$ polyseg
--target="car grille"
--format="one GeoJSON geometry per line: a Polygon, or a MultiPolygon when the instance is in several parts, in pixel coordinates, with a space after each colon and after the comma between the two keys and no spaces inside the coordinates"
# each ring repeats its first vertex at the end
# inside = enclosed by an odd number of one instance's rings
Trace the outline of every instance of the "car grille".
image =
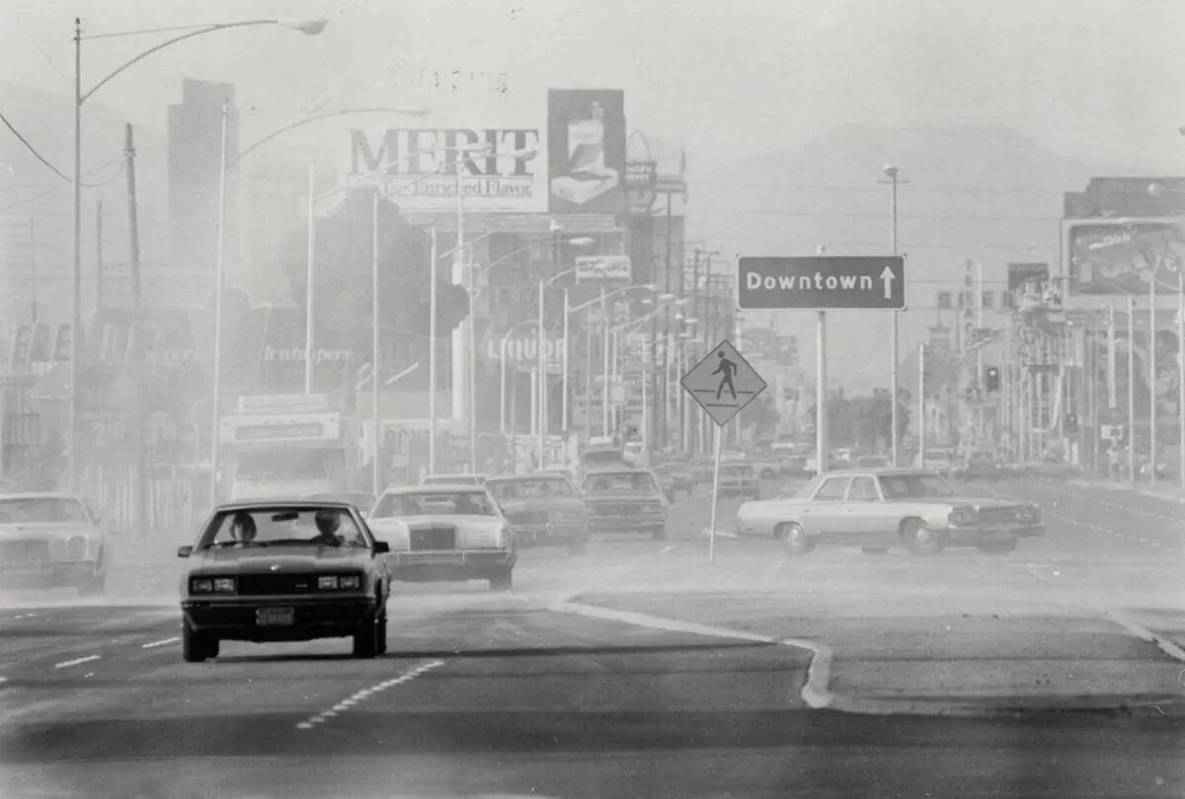
{"type": "Polygon", "coordinates": [[[1015,522],[1021,519],[1021,507],[996,507],[994,508],[987,508],[980,510],[978,515],[981,522],[987,524],[993,524],[1015,522]]]}
{"type": "Polygon", "coordinates": [[[45,540],[17,540],[0,542],[0,570],[10,567],[24,567],[46,563],[49,559],[49,543],[45,540]]]}
{"type": "Polygon", "coordinates": [[[549,517],[547,511],[523,511],[507,515],[511,525],[521,526],[544,525],[548,523],[549,517]]]}
{"type": "Polygon", "coordinates": [[[590,506],[591,513],[596,516],[619,516],[636,514],[641,512],[641,506],[636,504],[605,503],[590,506]]]}
{"type": "Polygon", "coordinates": [[[455,549],[456,535],[456,528],[452,525],[428,525],[424,526],[413,526],[410,530],[410,551],[450,550],[455,549]]]}
{"type": "Polygon", "coordinates": [[[250,574],[240,575],[237,579],[237,590],[240,595],[263,595],[312,593],[316,591],[317,581],[317,575],[312,573],[296,574],[250,574]]]}

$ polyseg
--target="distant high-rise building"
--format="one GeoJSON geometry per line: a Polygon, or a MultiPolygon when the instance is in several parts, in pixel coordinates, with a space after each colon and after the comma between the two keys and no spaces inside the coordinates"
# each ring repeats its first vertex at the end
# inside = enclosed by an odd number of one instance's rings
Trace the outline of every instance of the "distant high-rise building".
{"type": "Polygon", "coordinates": [[[168,158],[171,265],[179,270],[213,272],[217,261],[219,186],[222,151],[223,106],[227,111],[227,176],[224,241],[227,263],[236,261],[238,236],[237,171],[235,157],[238,151],[238,117],[234,102],[234,86],[230,84],[184,79],[182,101],[168,108],[168,158]]]}

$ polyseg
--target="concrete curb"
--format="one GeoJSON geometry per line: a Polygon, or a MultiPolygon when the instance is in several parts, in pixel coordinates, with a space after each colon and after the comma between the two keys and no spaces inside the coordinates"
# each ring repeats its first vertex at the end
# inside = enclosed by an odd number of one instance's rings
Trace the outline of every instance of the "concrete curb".
{"type": "MultiPolygon", "coordinates": [[[[1070,712],[1152,716],[1185,715],[1185,707],[1178,696],[1171,695],[1134,697],[1102,696],[1008,698],[1008,705],[993,697],[975,700],[934,697],[865,697],[831,692],[830,685],[834,651],[825,643],[804,639],[782,639],[751,632],[629,611],[615,610],[577,601],[573,596],[558,600],[550,606],[550,610],[674,632],[684,632],[718,638],[730,638],[758,643],[775,644],[806,650],[812,653],[806,681],[799,693],[805,704],[814,710],[827,710],[860,715],[928,716],[976,718],[1018,718],[1050,713],[1070,712]]],[[[1116,621],[1139,637],[1154,636],[1145,629],[1142,634],[1115,616],[1116,621]]]]}
{"type": "Polygon", "coordinates": [[[1124,491],[1155,499],[1185,504],[1185,495],[1174,491],[1160,491],[1147,489],[1125,482],[1113,482],[1098,480],[1073,479],[1066,481],[1066,484],[1086,488],[1124,491]]]}

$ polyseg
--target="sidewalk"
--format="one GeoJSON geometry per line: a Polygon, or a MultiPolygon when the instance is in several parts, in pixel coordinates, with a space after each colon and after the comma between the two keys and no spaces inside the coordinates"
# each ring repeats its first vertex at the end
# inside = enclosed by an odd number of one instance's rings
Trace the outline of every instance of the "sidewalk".
{"type": "Polygon", "coordinates": [[[1146,483],[1132,483],[1128,481],[1111,481],[1098,479],[1077,478],[1066,481],[1067,484],[1082,487],[1133,492],[1140,495],[1178,503],[1185,504],[1185,495],[1178,486],[1174,485],[1170,487],[1166,486],[1169,481],[1162,480],[1158,482],[1158,488],[1149,488],[1146,483]]]}

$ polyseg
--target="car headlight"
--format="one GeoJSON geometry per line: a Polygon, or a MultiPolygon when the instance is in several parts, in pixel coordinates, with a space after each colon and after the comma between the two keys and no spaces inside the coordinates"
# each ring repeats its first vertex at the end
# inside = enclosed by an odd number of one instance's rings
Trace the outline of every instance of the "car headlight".
{"type": "Polygon", "coordinates": [[[318,579],[318,589],[323,590],[333,590],[338,588],[339,582],[339,578],[336,576],[320,576],[318,579]]]}
{"type": "Polygon", "coordinates": [[[948,516],[948,523],[951,525],[963,525],[973,523],[976,517],[974,509],[965,507],[957,507],[952,509],[948,516]]]}
{"type": "Polygon", "coordinates": [[[213,582],[208,579],[198,579],[194,580],[191,580],[190,587],[192,593],[207,593],[213,591],[213,582]]]}
{"type": "Polygon", "coordinates": [[[358,590],[361,586],[361,577],[357,575],[351,576],[343,576],[339,578],[338,583],[339,588],[345,590],[358,590]]]}
{"type": "Polygon", "coordinates": [[[215,578],[213,581],[213,591],[223,593],[233,593],[235,590],[235,582],[234,578],[228,577],[223,578],[215,578]]]}
{"type": "Polygon", "coordinates": [[[232,577],[216,577],[214,578],[199,578],[190,580],[190,587],[191,593],[233,593],[235,590],[235,579],[232,577]]]}

